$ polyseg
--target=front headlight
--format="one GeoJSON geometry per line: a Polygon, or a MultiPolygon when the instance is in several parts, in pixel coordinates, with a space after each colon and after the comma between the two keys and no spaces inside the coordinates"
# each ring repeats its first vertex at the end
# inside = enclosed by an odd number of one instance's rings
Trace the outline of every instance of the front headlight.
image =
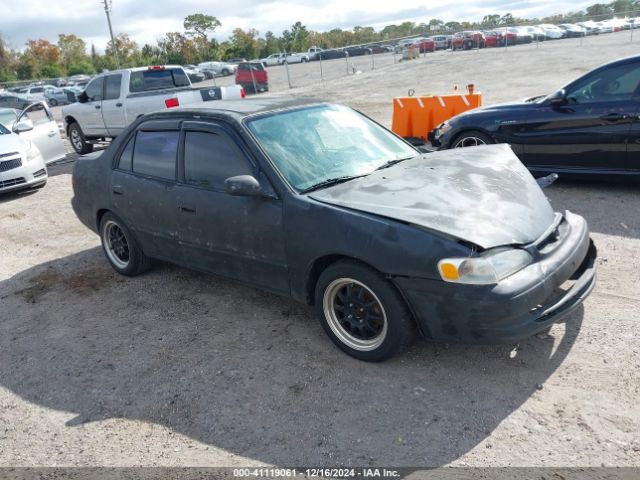
{"type": "Polygon", "coordinates": [[[449,122],[445,122],[436,128],[435,137],[437,139],[444,135],[446,133],[450,130],[451,130],[451,125],[447,123],[449,122]]]}
{"type": "Polygon", "coordinates": [[[526,250],[506,248],[492,250],[476,257],[456,258],[448,258],[438,261],[438,269],[443,281],[455,283],[484,285],[489,284],[495,284],[522,269],[531,263],[532,257],[526,250]]]}
{"type": "Polygon", "coordinates": [[[40,151],[39,150],[34,144],[30,142],[28,148],[25,152],[25,156],[26,162],[29,162],[34,160],[40,157],[41,155],[40,151]]]}

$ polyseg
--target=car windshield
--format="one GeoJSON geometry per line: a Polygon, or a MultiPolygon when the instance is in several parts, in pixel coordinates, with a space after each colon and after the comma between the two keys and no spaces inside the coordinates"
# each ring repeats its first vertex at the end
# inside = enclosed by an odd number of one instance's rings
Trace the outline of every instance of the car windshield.
{"type": "Polygon", "coordinates": [[[397,161],[415,157],[419,152],[393,134],[362,115],[349,108],[336,105],[322,105],[278,113],[252,120],[247,123],[249,129],[266,152],[275,166],[292,186],[300,192],[331,181],[370,174],[377,169],[397,161]]]}
{"type": "Polygon", "coordinates": [[[9,130],[0,123],[0,135],[8,134],[12,133],[9,130]]]}
{"type": "Polygon", "coordinates": [[[0,125],[4,126],[11,125],[16,121],[17,118],[16,113],[10,110],[3,110],[5,111],[0,111],[0,125]]]}

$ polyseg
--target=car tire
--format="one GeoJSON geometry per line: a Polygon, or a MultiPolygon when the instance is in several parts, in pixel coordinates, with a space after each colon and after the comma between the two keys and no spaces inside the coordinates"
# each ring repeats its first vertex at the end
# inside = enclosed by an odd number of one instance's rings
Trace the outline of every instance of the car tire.
{"type": "Polygon", "coordinates": [[[467,131],[460,134],[451,142],[451,148],[461,148],[465,147],[485,145],[494,144],[495,142],[490,136],[482,132],[478,131],[470,130],[472,131],[467,131]]]}
{"type": "Polygon", "coordinates": [[[221,71],[222,75],[226,76],[230,75],[230,71],[226,68],[221,71]]]}
{"type": "Polygon", "coordinates": [[[363,361],[377,362],[385,360],[400,352],[410,344],[415,337],[416,328],[413,317],[406,303],[395,287],[378,272],[358,262],[345,260],[330,265],[322,272],[316,285],[315,302],[321,324],[326,333],[336,346],[349,355],[363,361]]]}
{"type": "Polygon", "coordinates": [[[134,276],[143,273],[151,268],[153,260],[146,256],[140,247],[133,235],[123,222],[116,216],[108,211],[101,219],[100,224],[100,235],[103,251],[107,259],[113,268],[119,273],[126,276],[134,276]]]}
{"type": "Polygon", "coordinates": [[[307,63],[308,60],[306,58],[302,58],[301,63],[307,63]]]}
{"type": "Polygon", "coordinates": [[[89,153],[93,151],[93,145],[87,142],[86,138],[84,134],[78,124],[74,122],[69,126],[68,130],[68,134],[70,142],[73,148],[77,153],[81,155],[89,153]]]}
{"type": "Polygon", "coordinates": [[[58,101],[57,100],[52,98],[48,102],[51,107],[54,107],[58,105],[58,101]]]}

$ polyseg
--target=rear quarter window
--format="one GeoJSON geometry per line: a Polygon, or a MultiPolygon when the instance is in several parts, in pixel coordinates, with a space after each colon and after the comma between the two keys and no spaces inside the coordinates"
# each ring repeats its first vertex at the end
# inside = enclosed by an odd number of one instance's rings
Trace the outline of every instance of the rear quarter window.
{"type": "Polygon", "coordinates": [[[131,171],[132,167],[133,154],[133,150],[135,139],[135,134],[128,141],[118,160],[117,168],[127,171],[131,171]]]}

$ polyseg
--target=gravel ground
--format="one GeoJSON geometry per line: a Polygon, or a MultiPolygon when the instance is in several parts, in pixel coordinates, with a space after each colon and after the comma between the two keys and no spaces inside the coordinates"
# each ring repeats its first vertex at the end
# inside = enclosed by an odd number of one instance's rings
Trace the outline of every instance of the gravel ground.
{"type": "MultiPolygon", "coordinates": [[[[363,364],[339,352],[325,336],[311,309],[292,301],[214,277],[163,264],[137,279],[120,277],[111,270],[99,248],[98,238],[78,222],[69,206],[71,161],[54,166],[45,189],[0,197],[0,435],[0,466],[154,465],[173,466],[305,465],[484,466],[640,466],[639,352],[640,285],[640,197],[637,186],[584,183],[557,183],[546,191],[556,210],[570,209],[587,217],[600,253],[599,282],[590,298],[564,322],[516,346],[475,347],[417,342],[408,352],[382,364],[363,364]]],[[[385,124],[390,124],[391,98],[413,88],[420,92],[445,93],[472,80],[490,103],[548,92],[601,62],[638,51],[626,32],[595,38],[544,43],[495,51],[436,53],[406,64],[394,64],[316,84],[317,63],[290,67],[302,86],[291,90],[295,95],[313,95],[352,104],[385,124]]],[[[271,69],[272,92],[287,91],[282,67],[271,69]]],[[[327,76],[346,66],[338,60],[322,64],[327,76]]]]}

